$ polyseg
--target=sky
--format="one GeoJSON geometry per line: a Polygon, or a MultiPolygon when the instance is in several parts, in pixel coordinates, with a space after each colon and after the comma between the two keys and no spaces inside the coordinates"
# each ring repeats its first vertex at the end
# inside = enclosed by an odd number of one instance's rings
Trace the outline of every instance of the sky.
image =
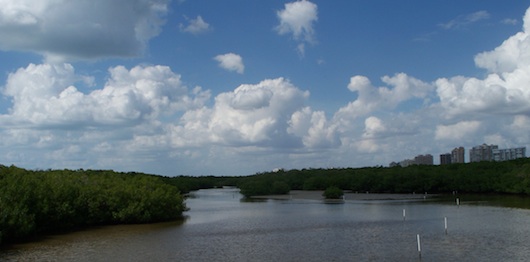
{"type": "Polygon", "coordinates": [[[469,1],[445,0],[372,1],[354,0],[270,0],[111,0],[0,0],[0,164],[33,169],[107,169],[142,172],[167,176],[188,175],[241,176],[280,169],[329,168],[383,166],[422,154],[432,154],[436,165],[440,155],[460,146],[466,147],[466,162],[471,147],[485,143],[497,145],[501,148],[529,147],[530,140],[530,0],[513,1],[493,0],[469,1]]]}

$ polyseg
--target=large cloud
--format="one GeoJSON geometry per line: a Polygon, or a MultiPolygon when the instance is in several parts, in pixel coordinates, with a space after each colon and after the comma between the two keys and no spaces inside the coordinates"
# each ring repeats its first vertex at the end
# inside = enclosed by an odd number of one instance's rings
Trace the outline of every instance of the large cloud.
{"type": "Polygon", "coordinates": [[[298,148],[302,146],[302,139],[309,131],[305,130],[301,133],[291,132],[291,118],[296,115],[298,111],[302,109],[309,95],[308,91],[303,91],[299,89],[284,78],[262,80],[260,83],[242,85],[230,92],[222,93],[216,96],[212,107],[203,107],[187,111],[180,119],[178,123],[173,123],[166,126],[164,133],[157,137],[145,136],[141,138],[143,145],[158,146],[168,143],[178,149],[208,147],[215,145],[231,148],[247,147],[262,148],[298,148]]]}
{"type": "Polygon", "coordinates": [[[128,125],[157,118],[163,114],[171,114],[178,111],[182,111],[201,106],[209,97],[209,93],[196,89],[191,94],[181,82],[180,76],[172,72],[169,67],[161,66],[138,66],[129,70],[121,66],[108,69],[110,76],[104,87],[86,94],[78,90],[74,85],[82,80],[90,83],[91,78],[77,75],[72,65],[68,64],[55,65],[47,64],[36,65],[32,64],[25,68],[22,68],[9,75],[3,93],[7,96],[12,97],[13,105],[8,115],[0,115],[0,121],[7,123],[15,123],[36,126],[64,126],[75,125],[81,127],[97,125],[128,125]]]}
{"type": "Polygon", "coordinates": [[[237,87],[234,91],[219,94],[215,99],[215,103],[212,108],[205,108],[189,111],[181,118],[180,124],[171,128],[171,140],[173,145],[177,147],[185,147],[212,144],[234,147],[279,148],[287,150],[309,150],[332,147],[340,144],[339,137],[335,126],[327,121],[324,112],[314,112],[304,105],[309,95],[308,91],[302,91],[284,78],[277,78],[264,80],[257,84],[252,85],[248,84],[237,87]]]}
{"type": "Polygon", "coordinates": [[[30,51],[45,55],[48,60],[83,59],[95,59],[103,57],[125,57],[138,56],[144,51],[147,41],[158,34],[163,23],[162,17],[166,14],[169,0],[95,0],[91,1],[77,0],[41,0],[37,1],[27,0],[0,0],[0,49],[7,50],[30,51]]]}
{"type": "Polygon", "coordinates": [[[289,124],[288,132],[302,138],[303,145],[308,149],[319,148],[326,148],[335,147],[340,145],[340,137],[337,125],[327,120],[325,112],[321,111],[312,111],[308,106],[292,114],[289,124]]]}
{"type": "Polygon", "coordinates": [[[215,142],[229,144],[255,144],[257,143],[274,144],[286,136],[287,123],[291,115],[298,109],[302,107],[309,94],[307,91],[302,91],[283,78],[265,80],[255,85],[241,85],[232,92],[222,93],[215,98],[215,104],[208,124],[209,128],[212,132],[212,138],[215,142]]]}
{"type": "Polygon", "coordinates": [[[409,76],[403,73],[399,73],[391,77],[387,76],[383,77],[382,81],[386,84],[393,87],[375,87],[367,77],[363,76],[355,76],[351,78],[348,87],[349,90],[358,94],[357,99],[351,102],[347,106],[341,107],[334,117],[344,120],[354,119],[360,116],[366,115],[376,110],[385,109],[393,109],[401,103],[414,98],[421,99],[427,99],[434,87],[430,84],[409,76]]]}

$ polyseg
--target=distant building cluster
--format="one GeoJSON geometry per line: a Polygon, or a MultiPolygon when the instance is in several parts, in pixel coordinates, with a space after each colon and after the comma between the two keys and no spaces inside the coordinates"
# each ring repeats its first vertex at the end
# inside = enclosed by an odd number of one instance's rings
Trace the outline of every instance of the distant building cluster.
{"type": "MultiPolygon", "coordinates": [[[[469,162],[492,161],[504,161],[517,159],[526,157],[526,147],[509,148],[505,149],[499,149],[497,145],[491,145],[483,144],[471,148],[469,151],[469,162]]],[[[449,153],[440,154],[440,165],[443,165],[455,163],[465,163],[465,151],[464,147],[456,147],[449,153]]],[[[412,165],[433,165],[433,156],[429,154],[424,155],[419,155],[411,159],[406,159],[399,162],[394,162],[390,163],[390,167],[398,166],[405,167],[412,165]]]]}
{"type": "Polygon", "coordinates": [[[491,161],[503,161],[512,160],[520,158],[526,158],[526,147],[511,148],[505,149],[499,149],[497,145],[490,145],[484,144],[477,146],[473,147],[470,151],[470,162],[491,161]]]}

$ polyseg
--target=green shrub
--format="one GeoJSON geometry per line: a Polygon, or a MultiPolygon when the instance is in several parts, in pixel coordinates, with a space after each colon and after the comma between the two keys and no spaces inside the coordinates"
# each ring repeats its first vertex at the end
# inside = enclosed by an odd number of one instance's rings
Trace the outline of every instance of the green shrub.
{"type": "Polygon", "coordinates": [[[323,194],[323,196],[327,199],[338,199],[342,198],[343,194],[343,191],[339,188],[335,186],[331,186],[327,188],[326,189],[323,194]]]}

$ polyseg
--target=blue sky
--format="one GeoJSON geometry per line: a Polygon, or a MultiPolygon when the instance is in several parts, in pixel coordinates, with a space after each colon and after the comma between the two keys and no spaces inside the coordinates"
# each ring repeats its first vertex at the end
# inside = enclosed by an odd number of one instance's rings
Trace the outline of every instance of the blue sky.
{"type": "Polygon", "coordinates": [[[70,1],[61,4],[56,1],[4,0],[0,8],[0,162],[28,168],[114,169],[120,171],[137,171],[165,175],[246,175],[275,169],[382,166],[429,152],[438,163],[438,155],[459,146],[470,147],[484,143],[495,144],[502,148],[530,145],[530,58],[530,15],[526,14],[530,1],[507,2],[498,0],[470,1],[316,1],[284,1],[234,0],[222,1],[162,0],[70,1]]]}

